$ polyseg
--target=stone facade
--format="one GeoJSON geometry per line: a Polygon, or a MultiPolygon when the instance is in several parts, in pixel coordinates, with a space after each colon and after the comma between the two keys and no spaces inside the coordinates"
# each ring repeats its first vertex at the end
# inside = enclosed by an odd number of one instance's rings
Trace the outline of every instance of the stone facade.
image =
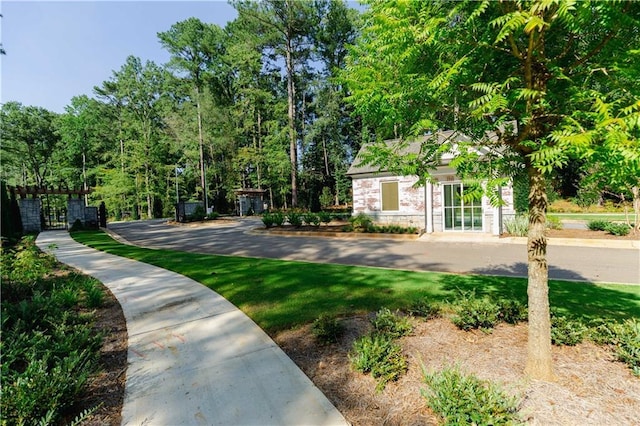
{"type": "Polygon", "coordinates": [[[85,204],[83,198],[70,198],[67,203],[67,226],[70,228],[78,219],[84,226],[85,220],[85,204]]]}
{"type": "MultiPolygon", "coordinates": [[[[445,232],[444,219],[444,185],[461,183],[454,170],[448,167],[444,166],[439,168],[432,174],[433,180],[424,186],[416,186],[417,180],[415,176],[372,175],[352,176],[353,206],[353,215],[363,213],[369,215],[377,223],[383,225],[397,225],[409,227],[416,227],[428,233],[435,232],[445,232]],[[382,186],[383,182],[397,182],[399,203],[397,211],[382,211],[382,186]]],[[[513,191],[511,186],[501,188],[502,198],[506,205],[500,207],[492,206],[488,197],[482,197],[481,203],[482,209],[481,229],[475,231],[497,235],[503,232],[502,225],[505,218],[515,215],[513,204],[513,191]]]]}
{"type": "Polygon", "coordinates": [[[41,213],[41,200],[38,198],[23,198],[19,200],[20,214],[23,226],[23,231],[26,233],[35,232],[39,232],[42,230],[41,213]]]}

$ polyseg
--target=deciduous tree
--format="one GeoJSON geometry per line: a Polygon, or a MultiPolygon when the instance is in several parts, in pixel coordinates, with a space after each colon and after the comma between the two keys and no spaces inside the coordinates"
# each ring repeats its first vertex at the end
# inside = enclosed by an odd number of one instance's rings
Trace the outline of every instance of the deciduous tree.
{"type": "Polygon", "coordinates": [[[547,244],[545,233],[547,198],[545,190],[549,173],[565,164],[577,142],[570,137],[560,138],[553,132],[569,125],[571,119],[585,107],[584,97],[587,91],[608,91],[612,81],[620,80],[619,66],[628,62],[631,51],[639,46],[640,4],[632,2],[578,2],[567,0],[516,1],[436,1],[424,2],[371,0],[368,5],[362,34],[350,53],[343,78],[351,90],[350,100],[381,138],[397,135],[406,139],[444,128],[457,130],[471,137],[471,143],[452,142],[437,146],[429,137],[420,154],[393,162],[383,157],[393,158],[394,151],[379,146],[372,161],[394,164],[404,171],[415,171],[424,180],[443,151],[456,152],[458,172],[468,178],[488,180],[487,188],[492,191],[504,176],[523,169],[529,177],[528,289],[529,309],[529,339],[526,372],[536,379],[553,379],[549,317],[547,244]],[[487,155],[477,155],[481,145],[487,155]],[[495,136],[487,140],[489,130],[495,136]]]}

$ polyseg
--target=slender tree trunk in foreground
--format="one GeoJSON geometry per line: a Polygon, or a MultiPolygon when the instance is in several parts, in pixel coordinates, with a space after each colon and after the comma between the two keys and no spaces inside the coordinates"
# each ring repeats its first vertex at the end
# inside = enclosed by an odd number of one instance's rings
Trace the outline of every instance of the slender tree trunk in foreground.
{"type": "Polygon", "coordinates": [[[290,150],[291,174],[291,193],[292,197],[291,206],[294,209],[297,205],[297,135],[295,123],[295,93],[294,72],[294,68],[291,41],[287,40],[286,62],[287,74],[288,104],[288,120],[289,128],[290,150]]]}
{"type": "Polygon", "coordinates": [[[528,358],[525,373],[535,379],[550,381],[554,379],[552,367],[550,329],[550,315],[548,291],[548,266],[546,256],[547,241],[545,235],[547,198],[544,178],[539,170],[534,167],[529,166],[529,175],[530,190],[529,197],[529,226],[527,246],[528,260],[528,358]]]}
{"type": "Polygon", "coordinates": [[[640,186],[634,186],[630,189],[633,195],[633,205],[635,221],[635,229],[634,227],[635,232],[640,232],[640,186]]]}

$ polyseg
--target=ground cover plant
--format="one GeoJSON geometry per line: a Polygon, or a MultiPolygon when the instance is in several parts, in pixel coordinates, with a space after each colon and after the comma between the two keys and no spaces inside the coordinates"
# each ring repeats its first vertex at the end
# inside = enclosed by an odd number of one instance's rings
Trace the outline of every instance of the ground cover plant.
{"type": "Polygon", "coordinates": [[[33,237],[26,237],[16,248],[3,251],[2,256],[2,379],[3,389],[1,398],[2,424],[57,424],[68,418],[76,399],[89,379],[97,370],[102,337],[94,332],[92,326],[93,316],[90,309],[101,306],[103,297],[101,290],[94,279],[73,273],[62,275],[51,275],[55,263],[53,258],[40,252],[35,245],[33,237]]]}
{"type": "Polygon", "coordinates": [[[507,395],[495,384],[481,380],[473,375],[465,375],[456,367],[448,367],[441,371],[433,372],[428,372],[423,369],[424,380],[428,387],[421,391],[429,406],[440,418],[445,425],[460,425],[465,424],[482,425],[505,424],[519,424],[520,420],[517,414],[518,406],[516,398],[507,395]]]}

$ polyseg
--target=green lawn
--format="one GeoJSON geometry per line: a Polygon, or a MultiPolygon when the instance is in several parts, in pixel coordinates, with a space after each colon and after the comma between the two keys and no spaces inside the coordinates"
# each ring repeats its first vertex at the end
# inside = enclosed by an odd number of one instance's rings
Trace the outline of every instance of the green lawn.
{"type": "MultiPolygon", "coordinates": [[[[556,217],[562,220],[578,220],[589,221],[596,220],[619,221],[626,221],[626,217],[624,213],[549,213],[548,215],[552,217],[556,217]]],[[[630,213],[629,217],[632,222],[634,217],[633,213],[630,213]]]]}
{"type": "MultiPolygon", "coordinates": [[[[382,307],[393,309],[409,307],[414,300],[426,296],[436,301],[453,300],[459,290],[467,291],[475,289],[477,295],[487,294],[493,298],[508,297],[526,301],[526,280],[517,278],[402,271],[374,268],[238,257],[197,254],[175,251],[146,249],[120,244],[101,231],[72,233],[73,238],[82,243],[110,253],[141,261],[183,274],[214,290],[240,308],[268,333],[310,322],[322,314],[339,315],[376,311],[382,307]]],[[[640,316],[640,286],[624,285],[598,285],[570,282],[550,281],[550,301],[553,306],[569,314],[582,316],[587,319],[602,318],[622,319],[640,316]]]]}

